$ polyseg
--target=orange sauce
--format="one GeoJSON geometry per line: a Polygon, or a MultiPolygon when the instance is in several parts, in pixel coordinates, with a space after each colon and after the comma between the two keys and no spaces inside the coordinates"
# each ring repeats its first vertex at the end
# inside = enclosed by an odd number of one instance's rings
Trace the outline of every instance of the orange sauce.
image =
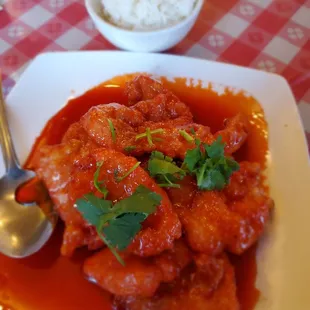
{"type": "MultiPolygon", "coordinates": [[[[95,310],[107,310],[111,308],[108,294],[96,286],[85,280],[81,271],[82,262],[90,253],[84,249],[78,250],[71,259],[60,256],[60,248],[63,230],[63,224],[59,223],[53,236],[41,251],[28,258],[17,260],[0,255],[0,305],[2,304],[4,310],[53,310],[57,309],[80,310],[88,309],[95,310]]],[[[211,87],[205,88],[201,86],[187,85],[185,79],[179,78],[172,82],[162,77],[162,82],[170,89],[183,101],[189,105],[195,117],[195,121],[210,126],[213,132],[221,128],[225,119],[241,112],[248,115],[251,125],[249,139],[236,156],[238,160],[245,160],[256,161],[264,164],[267,151],[267,128],[262,109],[255,99],[246,95],[242,92],[235,94],[226,89],[222,95],[218,95],[211,87]]],[[[36,141],[34,146],[25,166],[31,168],[31,162],[37,148],[46,144],[56,144],[60,142],[63,135],[71,124],[79,119],[91,106],[113,102],[125,103],[124,86],[126,81],[130,79],[132,75],[117,77],[89,91],[77,98],[73,99],[50,120],[36,141]]],[[[236,279],[238,286],[238,295],[241,305],[241,310],[252,310],[260,294],[255,287],[256,272],[255,247],[241,257],[232,259],[236,269],[236,279]]],[[[31,200],[36,194],[36,190],[29,185],[29,190],[20,194],[21,200],[31,200]]]]}
{"type": "Polygon", "coordinates": [[[260,296],[260,292],[256,289],[255,284],[256,277],[257,273],[256,256],[257,245],[254,245],[243,254],[244,255],[239,256],[231,255],[230,259],[233,264],[235,268],[235,272],[237,287],[237,296],[239,301],[241,305],[241,310],[253,310],[260,296]]]}

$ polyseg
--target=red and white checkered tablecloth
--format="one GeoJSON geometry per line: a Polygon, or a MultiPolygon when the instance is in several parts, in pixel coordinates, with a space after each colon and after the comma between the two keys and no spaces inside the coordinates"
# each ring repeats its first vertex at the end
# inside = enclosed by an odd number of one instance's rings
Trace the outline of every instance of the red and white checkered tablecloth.
{"type": "MultiPolygon", "coordinates": [[[[300,113],[303,120],[308,141],[310,145],[310,0],[207,0],[196,24],[186,39],[168,52],[173,53],[232,63],[277,73],[283,75],[288,81],[297,100],[300,113]]],[[[83,0],[6,0],[0,14],[0,65],[4,74],[4,92],[8,93],[28,64],[37,54],[47,51],[82,50],[110,50],[116,48],[98,33],[86,12],[83,0]]]]}

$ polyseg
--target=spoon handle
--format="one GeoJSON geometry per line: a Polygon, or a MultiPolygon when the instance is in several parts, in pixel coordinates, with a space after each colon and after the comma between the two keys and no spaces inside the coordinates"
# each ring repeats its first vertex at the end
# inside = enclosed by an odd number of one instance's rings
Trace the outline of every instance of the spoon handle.
{"type": "Polygon", "coordinates": [[[14,171],[21,169],[20,168],[19,164],[13,144],[12,138],[10,133],[8,124],[6,116],[5,105],[3,96],[2,89],[1,70],[0,72],[0,142],[2,150],[5,166],[7,174],[14,173],[14,171]]]}

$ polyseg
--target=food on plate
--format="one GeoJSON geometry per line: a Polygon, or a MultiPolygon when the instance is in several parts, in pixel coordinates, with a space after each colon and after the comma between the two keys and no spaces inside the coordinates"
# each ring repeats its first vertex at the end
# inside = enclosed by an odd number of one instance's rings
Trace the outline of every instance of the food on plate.
{"type": "Polygon", "coordinates": [[[184,233],[192,249],[212,255],[216,255],[225,249],[230,252],[236,254],[241,254],[258,240],[269,217],[269,213],[272,206],[272,200],[269,198],[267,189],[264,187],[260,168],[257,163],[241,162],[238,171],[234,172],[231,177],[229,182],[222,191],[197,191],[197,184],[191,177],[181,184],[181,188],[185,188],[184,192],[180,194],[178,189],[172,188],[168,188],[168,195],[175,208],[181,221],[184,233]]]}
{"type": "Polygon", "coordinates": [[[262,164],[258,162],[240,159],[240,153],[246,144],[251,130],[251,121],[245,113],[234,113],[216,130],[196,121],[189,106],[162,84],[145,75],[138,75],[125,85],[125,102],[114,102],[92,106],[83,115],[70,125],[58,143],[46,144],[38,147],[31,162],[40,179],[46,184],[56,209],[65,225],[61,250],[61,255],[73,257],[79,248],[87,247],[90,255],[83,263],[83,273],[87,279],[113,295],[113,308],[118,309],[205,309],[230,310],[239,309],[234,269],[230,259],[230,254],[241,255],[259,240],[274,205],[264,181],[262,164]]]}
{"type": "MultiPolygon", "coordinates": [[[[76,201],[89,192],[102,195],[98,181],[94,180],[94,175],[98,172],[98,179],[104,179],[105,187],[110,201],[121,200],[127,197],[132,197],[138,188],[149,189],[154,193],[158,193],[157,212],[145,223],[146,227],[139,235],[131,246],[132,251],[142,256],[146,256],[158,254],[165,249],[172,247],[173,240],[181,236],[181,225],[165,192],[157,186],[155,182],[142,168],[137,165],[137,160],[114,150],[96,147],[91,147],[88,143],[84,147],[76,144],[76,140],[72,140],[59,146],[57,145],[44,147],[38,154],[38,167],[37,172],[50,190],[50,194],[55,203],[55,207],[66,224],[62,250],[63,255],[71,256],[76,248],[86,245],[91,249],[99,248],[103,245],[93,225],[86,221],[75,206],[76,201]],[[64,162],[60,159],[72,159],[71,165],[64,162]],[[136,166],[132,173],[127,172],[136,166]],[[96,168],[97,162],[101,165],[96,168]],[[117,171],[118,177],[114,177],[117,171]]],[[[147,192],[141,199],[147,200],[147,192]]]]}
{"type": "Polygon", "coordinates": [[[119,27],[132,30],[155,30],[168,27],[178,23],[191,14],[196,3],[196,0],[137,0],[101,0],[103,15],[107,20],[119,27]]]}
{"type": "Polygon", "coordinates": [[[114,299],[114,309],[130,309],[134,310],[147,309],[153,310],[158,309],[185,310],[189,309],[202,310],[208,309],[213,310],[240,310],[238,301],[236,297],[236,289],[234,277],[234,271],[232,266],[226,256],[222,255],[218,257],[213,257],[203,254],[197,254],[194,258],[194,264],[186,268],[177,279],[170,284],[168,283],[163,284],[152,298],[133,298],[135,297],[128,298],[119,296],[114,299]]]}

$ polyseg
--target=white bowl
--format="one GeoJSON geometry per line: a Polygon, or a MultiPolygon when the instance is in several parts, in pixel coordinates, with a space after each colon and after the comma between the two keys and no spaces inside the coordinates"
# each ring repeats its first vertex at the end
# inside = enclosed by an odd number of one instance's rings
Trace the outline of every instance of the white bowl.
{"type": "Polygon", "coordinates": [[[102,6],[100,0],[85,0],[85,4],[88,12],[95,24],[97,28],[106,39],[116,46],[121,49],[138,52],[158,52],[166,50],[174,46],[184,39],[193,26],[196,21],[202,7],[204,0],[198,0],[191,14],[186,18],[177,24],[166,28],[152,31],[133,31],[124,29],[113,25],[102,18],[102,6]]]}

